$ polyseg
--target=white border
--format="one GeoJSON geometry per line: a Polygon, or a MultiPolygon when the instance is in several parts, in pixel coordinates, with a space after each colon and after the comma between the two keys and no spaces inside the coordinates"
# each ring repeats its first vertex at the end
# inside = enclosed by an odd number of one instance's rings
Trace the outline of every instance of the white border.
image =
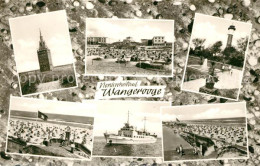
{"type": "MultiPolygon", "coordinates": [[[[74,69],[75,80],[76,82],[76,86],[65,88],[54,89],[52,90],[47,91],[39,92],[28,94],[23,95],[22,92],[20,81],[19,72],[17,67],[16,73],[17,73],[16,75],[18,78],[20,93],[21,96],[28,96],[35,95],[39,94],[52,92],[57,91],[69,89],[73,88],[77,88],[78,87],[78,83],[76,70],[75,63],[73,60],[72,63],[68,64],[64,64],[64,65],[68,65],[72,64],[74,69]]],[[[10,21],[11,20],[19,19],[27,17],[34,17],[39,15],[43,15],[49,13],[47,14],[51,13],[64,12],[66,19],[66,26],[65,28],[69,29],[69,27],[67,19],[68,18],[67,15],[66,10],[59,10],[57,11],[49,12],[37,14],[35,14],[23,16],[12,18],[9,19],[9,23],[11,34],[12,41],[14,39],[12,35],[12,30],[11,26],[10,21]]],[[[71,49],[72,60],[76,59],[75,58],[73,53],[71,49]]],[[[16,60],[15,55],[14,55],[15,65],[17,66],[16,60]]],[[[14,54],[15,47],[15,45],[13,45],[13,52],[14,54]]],[[[69,32],[70,31],[67,31],[70,39],[71,40],[69,32]]],[[[70,46],[72,49],[71,41],[70,42],[70,46]]]]}
{"type": "MultiPolygon", "coordinates": [[[[223,158],[199,159],[194,159],[188,160],[190,159],[184,160],[179,160],[165,161],[164,158],[164,146],[162,146],[163,156],[163,161],[164,163],[175,162],[184,162],[201,161],[210,161],[214,160],[215,161],[222,160],[226,160],[241,159],[245,159],[243,160],[249,159],[249,155],[248,142],[248,138],[247,121],[247,111],[246,102],[233,102],[229,103],[222,103],[206,104],[189,105],[177,106],[164,106],[160,107],[161,118],[162,120],[162,113],[164,108],[171,108],[186,107],[196,106],[201,107],[199,106],[204,106],[213,105],[211,106],[218,105],[232,104],[243,103],[244,105],[244,109],[243,107],[245,114],[245,126],[247,142],[247,156],[245,157],[240,157],[242,158],[237,157],[231,158],[223,158]]],[[[162,145],[164,145],[163,142],[163,133],[162,136],[162,145]]],[[[161,122],[162,127],[163,129],[163,126],[161,122]]],[[[174,111],[173,109],[172,111],[174,111]]],[[[162,121],[163,123],[163,120],[162,121]]]]}
{"type": "MultiPolygon", "coordinates": [[[[163,101],[143,101],[127,100],[85,100],[88,101],[97,101],[97,103],[102,102],[111,102],[109,103],[113,102],[117,103],[118,102],[125,102],[140,103],[140,102],[143,103],[162,103],[169,104],[169,106],[161,106],[164,107],[171,107],[171,102],[163,101]]],[[[158,157],[159,156],[155,157],[151,157],[135,156],[112,156],[96,155],[92,155],[92,157],[96,157],[97,158],[101,157],[110,158],[128,158],[126,159],[131,158],[131,159],[134,158],[153,158],[151,159],[157,158],[161,158],[159,159],[163,158],[163,152],[163,150],[161,154],[162,156],[158,157]]],[[[93,144],[95,141],[95,128],[93,132],[94,137],[93,140],[93,144]]],[[[163,131],[161,131],[162,135],[161,136],[161,140],[163,139],[163,131]]],[[[94,143],[93,145],[93,149],[92,153],[94,153],[94,143]]],[[[161,117],[160,115],[159,120],[161,123],[161,117]]],[[[161,141],[161,146],[163,147],[163,145],[161,141]]],[[[161,111],[159,109],[159,111],[161,115],[161,111]]],[[[96,114],[99,111],[95,111],[96,114]]]]}
{"type": "MultiPolygon", "coordinates": [[[[49,100],[39,99],[31,98],[19,97],[10,95],[9,106],[9,111],[7,123],[7,131],[6,140],[5,153],[7,154],[16,155],[25,156],[29,156],[45,158],[54,158],[59,159],[74,160],[91,161],[92,159],[93,154],[94,132],[95,115],[95,111],[92,116],[84,116],[87,117],[93,117],[92,134],[92,147],[90,156],[89,160],[88,158],[81,158],[63,157],[56,156],[40,155],[30,154],[26,153],[26,154],[17,153],[7,152],[8,141],[9,127],[10,121],[11,103],[12,98],[19,98],[23,100],[23,99],[28,100],[36,100],[41,101],[54,102],[63,103],[61,102],[72,103],[76,103],[76,102],[59,101],[49,100]]],[[[76,104],[85,104],[83,103],[78,103],[76,104]]],[[[69,121],[68,123],[70,123],[69,121]]],[[[71,124],[73,124],[72,122],[71,124]]],[[[87,123],[86,125],[88,125],[87,123]]]]}
{"type": "Polygon", "coordinates": [[[236,99],[232,98],[225,97],[221,96],[214,95],[201,92],[194,91],[186,89],[183,89],[183,85],[185,77],[187,65],[188,65],[189,54],[191,45],[190,43],[192,42],[193,36],[193,32],[191,35],[189,45],[188,51],[187,53],[185,66],[182,79],[181,86],[181,90],[184,91],[196,93],[211,96],[226,99],[236,101],[240,100],[239,99],[240,92],[243,79],[244,72],[246,63],[247,55],[249,44],[250,38],[251,40],[252,24],[235,20],[233,20],[217,17],[204,14],[199,13],[195,13],[193,27],[194,28],[195,23],[196,25],[196,16],[198,15],[207,16],[213,18],[224,20],[226,20],[232,22],[238,22],[238,23],[251,25],[250,30],[248,36],[248,40],[247,47],[244,54],[244,63],[241,75],[240,82],[240,87],[238,88],[237,97],[236,99]]]}
{"type": "Polygon", "coordinates": [[[125,20],[130,21],[149,21],[153,22],[154,21],[161,22],[165,21],[172,22],[173,24],[172,30],[173,32],[172,50],[172,69],[171,75],[138,75],[120,74],[88,74],[87,71],[87,47],[88,49],[87,42],[87,27],[85,27],[85,63],[85,72],[84,76],[115,76],[132,77],[164,77],[169,78],[174,76],[174,52],[175,36],[174,32],[175,28],[175,20],[167,19],[129,19],[125,18],[123,19],[119,18],[113,19],[115,18],[85,18],[86,23],[88,19],[95,20],[106,20],[121,21],[125,20]]]}

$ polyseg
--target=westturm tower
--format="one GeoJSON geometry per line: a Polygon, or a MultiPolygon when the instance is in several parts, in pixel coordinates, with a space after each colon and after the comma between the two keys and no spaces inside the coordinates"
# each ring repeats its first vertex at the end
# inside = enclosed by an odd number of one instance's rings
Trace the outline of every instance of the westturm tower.
{"type": "Polygon", "coordinates": [[[40,38],[39,45],[39,49],[37,50],[38,58],[40,69],[41,72],[50,71],[54,68],[53,67],[50,51],[46,45],[45,41],[44,41],[40,30],[40,38]]]}
{"type": "Polygon", "coordinates": [[[233,46],[232,45],[232,41],[234,32],[236,29],[234,25],[230,25],[228,29],[228,36],[226,48],[233,46]]]}

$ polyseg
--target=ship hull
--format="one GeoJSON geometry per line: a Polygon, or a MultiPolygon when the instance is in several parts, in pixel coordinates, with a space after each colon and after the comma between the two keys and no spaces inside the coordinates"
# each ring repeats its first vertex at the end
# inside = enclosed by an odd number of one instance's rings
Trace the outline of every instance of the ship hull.
{"type": "Polygon", "coordinates": [[[139,138],[125,137],[114,135],[104,134],[106,141],[107,144],[149,144],[154,143],[158,140],[155,137],[151,136],[145,136],[145,138],[139,138]]]}

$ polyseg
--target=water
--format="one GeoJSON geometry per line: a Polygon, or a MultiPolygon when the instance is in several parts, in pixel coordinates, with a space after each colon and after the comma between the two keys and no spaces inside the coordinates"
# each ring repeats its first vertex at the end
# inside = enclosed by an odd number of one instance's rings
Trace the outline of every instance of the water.
{"type": "Polygon", "coordinates": [[[244,117],[236,117],[234,118],[230,118],[214,119],[207,119],[193,120],[181,121],[188,124],[197,124],[212,125],[229,126],[245,126],[246,122],[246,118],[244,117]]]}
{"type": "MultiPolygon", "coordinates": [[[[40,110],[38,111],[40,111],[48,116],[48,120],[61,121],[67,122],[88,124],[93,124],[94,120],[94,118],[92,117],[79,116],[73,115],[69,115],[55,114],[45,113],[44,111],[40,110]]],[[[33,112],[25,111],[11,110],[11,117],[14,116],[18,116],[25,118],[37,118],[37,113],[39,112],[35,111],[33,112]]]]}
{"type": "Polygon", "coordinates": [[[156,142],[151,144],[147,144],[127,145],[107,145],[104,137],[94,137],[94,144],[93,151],[93,155],[100,156],[123,156],[142,157],[162,157],[162,142],[161,138],[158,138],[156,142]]]}

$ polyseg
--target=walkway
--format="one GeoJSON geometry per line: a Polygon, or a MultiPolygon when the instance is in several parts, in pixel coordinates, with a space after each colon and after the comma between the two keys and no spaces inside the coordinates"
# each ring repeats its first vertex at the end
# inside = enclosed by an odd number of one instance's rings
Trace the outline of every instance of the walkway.
{"type": "MultiPolygon", "coordinates": [[[[229,71],[222,72],[218,72],[217,75],[219,80],[215,85],[214,87],[218,89],[237,89],[239,88],[241,83],[242,71],[235,69],[234,68],[232,73],[231,75],[229,71]]],[[[190,91],[199,92],[200,87],[202,87],[206,84],[206,80],[205,78],[201,78],[199,79],[198,79],[186,82],[183,82],[182,89],[184,89],[190,91]]]]}
{"type": "Polygon", "coordinates": [[[51,90],[60,89],[61,87],[59,80],[56,81],[44,83],[40,83],[37,87],[37,92],[50,91],[51,90]]]}
{"type": "Polygon", "coordinates": [[[176,150],[176,148],[180,145],[182,145],[184,149],[192,149],[192,146],[188,143],[179,135],[174,133],[173,130],[168,127],[165,127],[164,125],[163,130],[163,141],[164,151],[176,150]]]}

